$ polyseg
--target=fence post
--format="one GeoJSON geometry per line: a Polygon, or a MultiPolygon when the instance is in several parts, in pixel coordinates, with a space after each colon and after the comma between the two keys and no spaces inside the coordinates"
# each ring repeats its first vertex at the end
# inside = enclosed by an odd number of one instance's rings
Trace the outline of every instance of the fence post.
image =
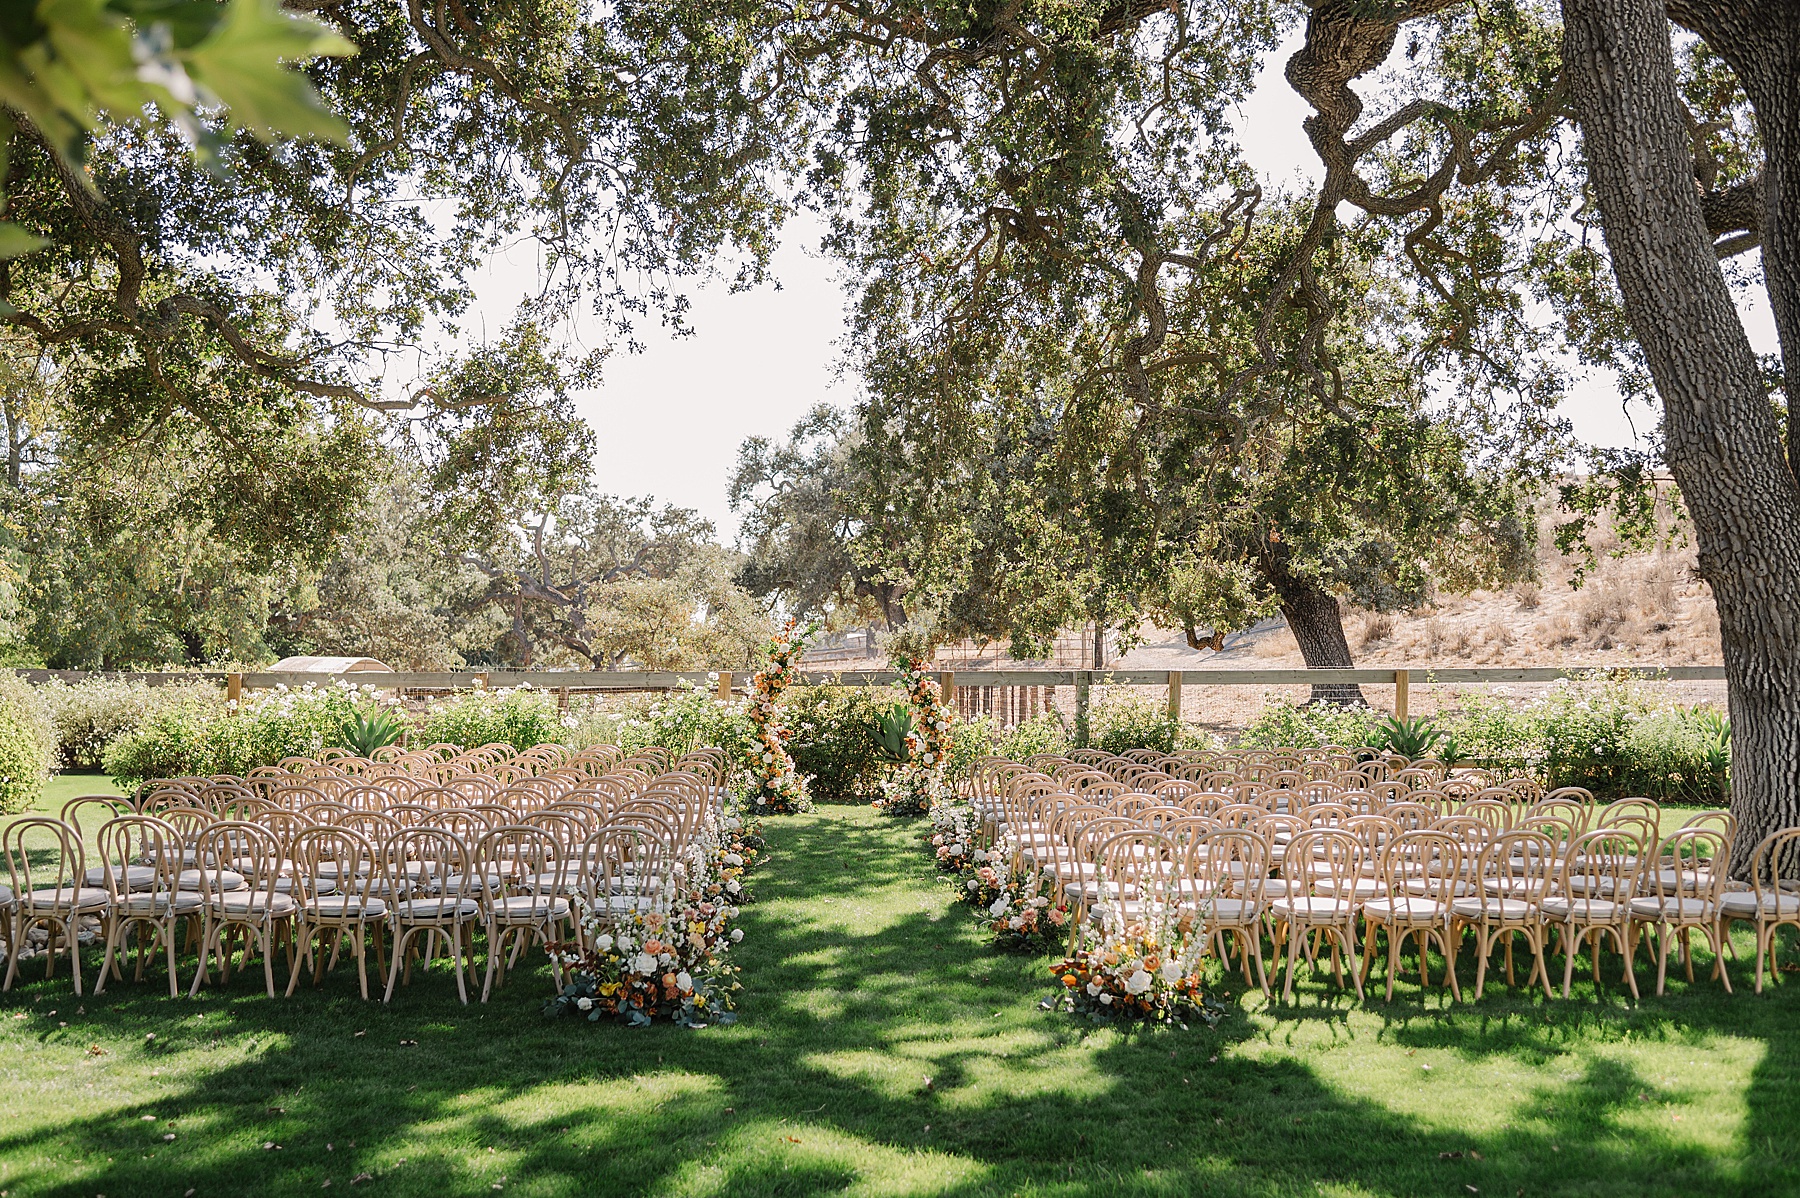
{"type": "Polygon", "coordinates": [[[1075,672],[1075,731],[1076,747],[1085,749],[1090,746],[1089,708],[1091,685],[1091,671],[1083,670],[1075,672]]]}
{"type": "Polygon", "coordinates": [[[1171,671],[1168,675],[1168,717],[1173,721],[1179,722],[1182,714],[1182,671],[1171,671]]]}
{"type": "Polygon", "coordinates": [[[1404,720],[1408,718],[1409,710],[1409,693],[1410,671],[1404,669],[1394,670],[1396,691],[1395,698],[1395,713],[1397,719],[1404,720]]]}
{"type": "Polygon", "coordinates": [[[242,682],[242,673],[227,673],[227,701],[236,702],[241,700],[243,687],[242,682]]]}
{"type": "Polygon", "coordinates": [[[722,701],[730,701],[732,694],[733,676],[731,671],[720,671],[718,675],[717,698],[722,701]]]}
{"type": "Polygon", "coordinates": [[[955,681],[955,671],[940,671],[938,677],[940,689],[940,701],[952,707],[960,714],[960,707],[956,702],[955,681]]]}

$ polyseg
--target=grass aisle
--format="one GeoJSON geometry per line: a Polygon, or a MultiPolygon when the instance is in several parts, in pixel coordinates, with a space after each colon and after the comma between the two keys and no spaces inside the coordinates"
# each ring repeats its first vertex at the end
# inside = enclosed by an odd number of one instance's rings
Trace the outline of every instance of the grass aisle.
{"type": "Polygon", "coordinates": [[[461,1008],[445,975],[418,982],[388,1009],[356,999],[353,970],[289,1001],[262,998],[259,972],[195,1003],[169,1000],[159,978],[78,1004],[63,981],[31,981],[0,1001],[0,1191],[14,1195],[308,1195],[353,1184],[364,1194],[707,1195],[1353,1195],[1760,1195],[1797,1193],[1795,979],[1768,996],[1724,998],[1706,983],[1632,1009],[1614,990],[1548,1005],[1499,993],[1446,1014],[1436,994],[1359,1007],[1314,987],[1294,1012],[1270,1017],[1255,1000],[1219,1028],[1129,1036],[1037,1010],[1050,985],[1041,960],[994,956],[981,945],[902,825],[861,809],[769,822],[774,857],[745,916],[743,1021],[733,1028],[629,1030],[539,1017],[547,974],[521,975],[487,1007],[461,1008]]]}

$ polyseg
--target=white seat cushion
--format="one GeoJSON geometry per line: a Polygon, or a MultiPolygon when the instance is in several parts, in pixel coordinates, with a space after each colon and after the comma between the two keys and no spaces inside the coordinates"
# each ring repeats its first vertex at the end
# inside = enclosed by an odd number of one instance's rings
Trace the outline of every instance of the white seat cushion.
{"type": "Polygon", "coordinates": [[[260,891],[243,890],[223,894],[213,901],[214,910],[228,917],[260,916],[265,914],[274,918],[281,918],[292,915],[297,909],[297,905],[291,895],[280,893],[269,895],[260,891]]]}
{"type": "Polygon", "coordinates": [[[326,919],[378,919],[385,916],[388,908],[386,901],[374,896],[364,897],[352,894],[316,896],[306,902],[305,906],[309,914],[326,919]]]}
{"type": "Polygon", "coordinates": [[[479,914],[480,906],[473,898],[457,899],[442,897],[410,900],[398,903],[395,907],[395,914],[402,920],[435,921],[472,918],[479,914]]]}
{"type": "MultiPolygon", "coordinates": [[[[1759,913],[1758,897],[1754,891],[1733,891],[1721,896],[1719,907],[1723,914],[1737,918],[1754,919],[1759,913]]],[[[1769,893],[1761,901],[1761,914],[1767,918],[1791,918],[1800,917],[1800,895],[1785,893],[1769,893]]]]}
{"type": "Polygon", "coordinates": [[[541,895],[522,895],[498,899],[491,903],[491,910],[496,916],[505,920],[559,919],[566,917],[570,909],[568,901],[564,898],[541,895]]]}
{"type": "Polygon", "coordinates": [[[184,870],[178,875],[177,884],[179,889],[199,891],[202,887],[203,878],[209,881],[214,889],[224,891],[234,891],[246,889],[247,882],[243,874],[231,870],[215,869],[201,870],[196,868],[184,870]]]}
{"type": "Polygon", "coordinates": [[[1632,916],[1644,919],[1689,922],[1708,922],[1713,918],[1715,911],[1713,904],[1696,898],[1684,897],[1641,897],[1632,899],[1629,905],[1632,916]]]}
{"type": "Polygon", "coordinates": [[[1451,913],[1460,918],[1470,920],[1490,919],[1517,922],[1532,919],[1537,909],[1531,904],[1522,900],[1491,896],[1481,897],[1471,896],[1454,899],[1451,904],[1451,913]]]}
{"type": "MultiPolygon", "coordinates": [[[[129,865],[122,870],[126,888],[130,890],[142,890],[151,888],[156,884],[157,872],[153,866],[129,865]]],[[[85,872],[84,882],[87,887],[102,888],[107,887],[109,875],[115,875],[120,872],[117,866],[102,865],[88,868],[85,872]]]]}
{"type": "Polygon", "coordinates": [[[1541,907],[1548,918],[1558,921],[1566,921],[1572,918],[1576,922],[1614,922],[1626,911],[1622,905],[1608,899],[1560,896],[1545,899],[1541,907]]]}
{"type": "Polygon", "coordinates": [[[171,913],[186,914],[197,910],[203,905],[203,897],[196,891],[176,891],[172,892],[128,894],[121,908],[117,909],[120,914],[136,916],[159,916],[171,913]]]}
{"type": "Polygon", "coordinates": [[[111,897],[105,889],[82,886],[77,888],[65,887],[36,889],[28,894],[28,905],[39,908],[56,908],[82,910],[92,910],[107,907],[111,897]]]}
{"type": "Polygon", "coordinates": [[[1385,898],[1373,899],[1362,905],[1365,918],[1377,921],[1419,924],[1440,922],[1445,919],[1448,908],[1439,902],[1407,895],[1396,900],[1385,898]]]}
{"type": "Polygon", "coordinates": [[[1271,910],[1279,918],[1324,921],[1348,918],[1354,909],[1349,900],[1325,896],[1294,896],[1278,898],[1271,903],[1271,910]]]}

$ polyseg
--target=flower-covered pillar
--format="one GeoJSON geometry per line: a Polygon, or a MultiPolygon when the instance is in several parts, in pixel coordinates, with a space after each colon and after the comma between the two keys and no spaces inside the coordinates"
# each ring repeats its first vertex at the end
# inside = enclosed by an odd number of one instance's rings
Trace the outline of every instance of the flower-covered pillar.
{"type": "Polygon", "coordinates": [[[893,815],[921,815],[948,797],[945,776],[949,753],[953,712],[944,702],[940,684],[925,671],[921,657],[903,655],[892,662],[912,708],[913,726],[906,738],[907,758],[883,785],[883,798],[876,806],[893,815]]]}
{"type": "Polygon", "coordinates": [[[784,814],[810,810],[811,806],[804,784],[786,747],[790,732],[781,719],[778,703],[782,693],[798,679],[797,661],[816,626],[801,627],[791,618],[766,646],[768,662],[752,679],[747,715],[752,726],[752,737],[745,754],[754,785],[748,801],[756,814],[784,814]]]}

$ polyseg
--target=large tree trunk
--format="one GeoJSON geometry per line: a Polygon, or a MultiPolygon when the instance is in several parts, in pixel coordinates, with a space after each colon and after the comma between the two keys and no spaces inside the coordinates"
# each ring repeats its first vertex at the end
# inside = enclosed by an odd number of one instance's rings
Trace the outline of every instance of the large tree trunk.
{"type": "MultiPolygon", "coordinates": [[[[1282,612],[1299,646],[1307,669],[1349,669],[1354,667],[1342,622],[1338,600],[1309,579],[1296,576],[1287,571],[1285,554],[1269,554],[1264,559],[1264,573],[1280,600],[1282,612]]],[[[1352,683],[1313,684],[1311,698],[1315,702],[1328,702],[1347,705],[1366,702],[1359,685],[1352,683]]]]}
{"type": "MultiPolygon", "coordinates": [[[[1694,178],[1684,114],[1677,97],[1668,16],[1661,0],[1564,0],[1566,65],[1609,252],[1627,312],[1663,400],[1667,460],[1693,516],[1701,574],[1711,583],[1718,605],[1733,729],[1732,809],[1739,822],[1736,864],[1741,871],[1750,848],[1771,830],[1800,822],[1800,499],[1756,360],[1710,246],[1694,178]]],[[[1793,9],[1774,5],[1767,19],[1795,25],[1793,9]]]]}
{"type": "MultiPolygon", "coordinates": [[[[1669,0],[1669,14],[1698,35],[1734,70],[1756,115],[1765,156],[1760,246],[1766,284],[1784,363],[1800,363],[1800,7],[1791,0],[1669,0]]],[[[1789,420],[1786,434],[1790,465],[1800,464],[1800,420],[1789,420]]],[[[1795,389],[1791,382],[1788,388],[1790,406],[1795,389]]]]}

